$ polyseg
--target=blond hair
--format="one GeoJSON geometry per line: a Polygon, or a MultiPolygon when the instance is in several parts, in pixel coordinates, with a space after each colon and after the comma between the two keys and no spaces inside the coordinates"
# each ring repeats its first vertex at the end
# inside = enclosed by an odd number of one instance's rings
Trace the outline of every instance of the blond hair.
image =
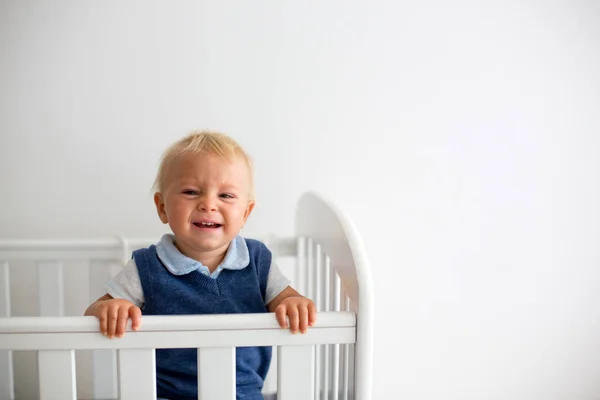
{"type": "Polygon", "coordinates": [[[203,153],[215,154],[233,162],[236,157],[241,157],[248,167],[250,183],[250,188],[249,199],[254,200],[253,169],[252,161],[249,156],[235,140],[224,134],[217,132],[206,130],[193,131],[167,148],[162,156],[153,187],[160,192],[164,189],[164,181],[167,174],[168,167],[172,162],[180,157],[187,155],[196,155],[203,153]]]}

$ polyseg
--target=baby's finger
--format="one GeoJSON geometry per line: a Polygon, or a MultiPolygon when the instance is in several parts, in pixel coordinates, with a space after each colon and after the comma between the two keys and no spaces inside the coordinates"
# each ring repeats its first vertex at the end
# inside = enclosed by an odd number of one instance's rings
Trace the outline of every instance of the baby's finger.
{"type": "Polygon", "coordinates": [[[317,318],[317,310],[315,305],[314,302],[309,302],[308,307],[308,322],[309,326],[314,326],[316,322],[317,318]]]}
{"type": "Polygon", "coordinates": [[[118,317],[118,307],[110,306],[112,307],[108,307],[108,326],[107,333],[108,337],[112,339],[114,337],[116,329],[118,317]]]}
{"type": "Polygon", "coordinates": [[[290,331],[293,333],[297,333],[299,325],[299,318],[298,309],[297,305],[293,305],[288,307],[287,314],[289,319],[290,327],[290,331]]]}
{"type": "Polygon", "coordinates": [[[120,307],[119,309],[118,316],[117,325],[115,333],[117,337],[121,338],[124,334],[126,329],[128,317],[129,315],[128,309],[124,307],[120,307]]]}
{"type": "Polygon", "coordinates": [[[287,328],[286,313],[286,307],[284,304],[280,304],[275,310],[276,318],[281,328],[287,328]]]}
{"type": "Polygon", "coordinates": [[[139,307],[135,306],[129,309],[129,316],[131,317],[132,321],[132,330],[135,331],[138,329],[141,324],[141,311],[139,307]]]}
{"type": "Polygon", "coordinates": [[[299,324],[300,332],[304,334],[307,330],[308,324],[308,308],[307,306],[303,304],[298,307],[299,315],[299,324]]]}
{"type": "Polygon", "coordinates": [[[100,332],[105,336],[107,336],[108,326],[108,313],[106,309],[103,309],[98,315],[99,322],[100,326],[100,332]]]}

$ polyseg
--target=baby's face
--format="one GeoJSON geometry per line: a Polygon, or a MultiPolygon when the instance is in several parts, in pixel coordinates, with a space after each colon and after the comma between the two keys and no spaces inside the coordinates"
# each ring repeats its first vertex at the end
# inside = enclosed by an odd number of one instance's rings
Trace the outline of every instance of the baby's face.
{"type": "Polygon", "coordinates": [[[202,153],[194,156],[190,155],[174,160],[168,168],[162,192],[155,195],[155,201],[159,215],[163,223],[168,223],[175,236],[178,249],[188,257],[198,260],[225,251],[232,240],[241,230],[254,205],[249,199],[250,187],[249,171],[245,162],[238,156],[233,162],[214,154],[202,153]]]}

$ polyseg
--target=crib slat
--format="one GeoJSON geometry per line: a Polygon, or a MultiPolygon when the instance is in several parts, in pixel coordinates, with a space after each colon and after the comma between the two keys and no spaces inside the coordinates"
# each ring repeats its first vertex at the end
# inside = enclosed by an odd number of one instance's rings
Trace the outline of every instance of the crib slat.
{"type": "Polygon", "coordinates": [[[354,344],[347,344],[348,350],[348,362],[351,367],[348,370],[348,399],[355,399],[355,373],[356,367],[355,365],[356,347],[354,344]]]}
{"type": "Polygon", "coordinates": [[[306,282],[307,286],[306,291],[306,296],[314,300],[314,280],[313,276],[314,272],[313,271],[314,266],[313,251],[314,253],[313,243],[311,238],[306,238],[306,261],[305,265],[306,273],[306,282]]]}
{"type": "Polygon", "coordinates": [[[315,392],[313,385],[314,346],[278,346],[278,400],[313,400],[315,392]]]}
{"type": "Polygon", "coordinates": [[[0,400],[10,400],[14,399],[13,373],[12,364],[12,351],[2,350],[0,353],[0,400]]]}
{"type": "Polygon", "coordinates": [[[6,262],[0,262],[0,288],[1,292],[0,299],[0,317],[6,317],[10,316],[10,285],[9,264],[6,262]]]}
{"type": "Polygon", "coordinates": [[[218,399],[227,400],[236,400],[236,366],[235,347],[215,347],[213,348],[198,348],[198,377],[199,399],[204,400],[218,399]]]}
{"type": "MultiPolygon", "coordinates": [[[[329,258],[323,253],[323,264],[322,268],[323,282],[323,311],[331,311],[330,304],[330,297],[331,293],[330,286],[330,274],[331,276],[329,258]]],[[[329,399],[330,367],[329,363],[330,353],[329,355],[330,345],[321,345],[323,355],[322,368],[322,373],[323,399],[329,399]]]]}
{"type": "Polygon", "coordinates": [[[314,300],[318,311],[324,311],[323,307],[321,277],[322,279],[322,259],[323,259],[321,247],[316,243],[314,246],[314,258],[313,262],[314,268],[314,289],[315,287],[314,296],[314,300]]]}
{"type": "Polygon", "coordinates": [[[331,286],[331,267],[329,257],[323,253],[323,267],[322,271],[323,275],[323,292],[324,290],[323,297],[323,311],[331,311],[331,291],[332,293],[331,286]]]}
{"type": "Polygon", "coordinates": [[[305,261],[305,256],[306,252],[305,247],[305,239],[302,237],[298,237],[297,242],[296,268],[295,271],[296,281],[295,283],[301,293],[307,295],[307,290],[306,286],[305,273],[306,266],[305,261]]]}
{"type": "MultiPolygon", "coordinates": [[[[117,356],[115,350],[94,350],[92,353],[92,390],[94,399],[112,399],[118,397],[117,370],[117,356]]],[[[106,260],[90,260],[89,264],[90,304],[106,293],[104,286],[115,274],[114,267],[114,262],[106,260]]]]}
{"type": "MultiPolygon", "coordinates": [[[[12,358],[12,351],[5,350],[0,352],[0,400],[12,400],[14,397],[12,358]]],[[[10,317],[10,285],[9,264],[6,262],[0,262],[0,317],[10,317]]]]}
{"type": "MultiPolygon", "coordinates": [[[[64,351],[43,352],[41,350],[38,354],[40,389],[40,400],[49,399],[76,399],[75,387],[76,383],[75,378],[75,368],[74,351],[64,351]],[[53,379],[53,368],[57,368],[59,364],[72,365],[69,369],[60,367],[60,374],[67,374],[55,377],[58,379],[53,379]],[[60,361],[55,366],[50,360],[55,358],[60,361]],[[47,370],[43,372],[42,363],[49,363],[44,367],[47,370]]],[[[64,316],[63,269],[61,262],[50,260],[41,260],[35,262],[37,270],[39,316],[44,317],[60,317],[64,316]]]]}
{"type": "Polygon", "coordinates": [[[38,352],[39,384],[40,396],[40,400],[76,400],[76,383],[75,360],[75,354],[74,350],[46,350],[38,352]]]}
{"type": "Polygon", "coordinates": [[[153,399],[157,398],[156,389],[155,349],[120,349],[118,357],[119,364],[120,400],[153,399]]]}
{"type": "Polygon", "coordinates": [[[57,261],[36,261],[38,276],[39,316],[64,316],[64,303],[63,280],[63,269],[61,263],[57,261]]]}
{"type": "MultiPolygon", "coordinates": [[[[307,237],[305,241],[306,255],[305,270],[306,268],[306,280],[307,292],[306,296],[310,298],[314,301],[318,310],[318,306],[316,296],[316,288],[315,281],[316,277],[315,262],[315,244],[311,238],[307,237]]],[[[312,356],[314,360],[317,360],[310,373],[311,379],[311,387],[313,387],[315,391],[313,397],[316,393],[317,382],[318,360],[318,346],[312,346],[310,350],[313,354],[312,356]]]]}
{"type": "MultiPolygon", "coordinates": [[[[314,285],[315,290],[314,293],[314,300],[318,311],[323,311],[322,292],[321,278],[322,272],[322,253],[321,248],[318,244],[314,244],[314,278],[315,276],[314,285]]],[[[323,346],[317,344],[315,347],[316,356],[315,369],[315,398],[318,400],[321,398],[321,392],[322,370],[323,369],[322,362],[323,346]]]]}
{"type": "MultiPolygon", "coordinates": [[[[333,352],[332,360],[333,364],[332,369],[332,391],[334,394],[334,399],[337,400],[340,389],[339,381],[340,377],[339,375],[340,365],[340,344],[334,344],[332,352],[333,352]]],[[[340,311],[340,279],[335,270],[332,267],[331,271],[332,275],[333,287],[333,311],[340,311]]]]}
{"type": "MultiPolygon", "coordinates": [[[[355,386],[355,376],[354,374],[356,369],[355,362],[355,352],[356,348],[354,344],[345,344],[345,348],[346,370],[346,390],[348,399],[355,399],[355,394],[354,390],[355,386]]],[[[352,305],[349,297],[346,295],[344,310],[349,311],[352,307],[352,305]]]]}
{"type": "MultiPolygon", "coordinates": [[[[349,345],[345,343],[342,347],[342,359],[343,359],[341,371],[342,387],[341,395],[342,400],[348,400],[349,388],[349,345]]],[[[349,309],[349,299],[343,286],[340,294],[341,308],[345,311],[349,309]]]]}
{"type": "Polygon", "coordinates": [[[343,361],[342,370],[342,374],[341,381],[342,379],[341,400],[348,400],[350,391],[349,388],[350,383],[349,380],[349,351],[350,349],[348,344],[344,344],[342,347],[342,357],[343,361]]]}
{"type": "Polygon", "coordinates": [[[116,350],[92,350],[92,364],[91,368],[92,380],[92,391],[94,399],[113,399],[118,397],[117,355],[116,350]]]}

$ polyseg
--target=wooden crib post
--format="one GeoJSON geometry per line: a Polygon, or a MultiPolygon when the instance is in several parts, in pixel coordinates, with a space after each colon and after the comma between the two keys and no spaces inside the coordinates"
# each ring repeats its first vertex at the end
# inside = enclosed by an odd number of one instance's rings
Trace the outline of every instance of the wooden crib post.
{"type": "MultiPolygon", "coordinates": [[[[118,397],[117,362],[116,350],[92,350],[92,383],[93,399],[113,399],[118,397]]],[[[97,260],[91,259],[89,263],[90,303],[96,300],[106,293],[104,287],[107,282],[115,275],[112,270],[114,262],[105,260],[97,260]]]]}
{"type": "MultiPolygon", "coordinates": [[[[38,351],[38,368],[40,400],[53,399],[76,399],[75,359],[73,350],[62,350],[58,351],[38,351]]],[[[36,261],[38,281],[39,311],[40,316],[60,317],[64,316],[63,267],[59,261],[43,260],[36,261]]]]}

